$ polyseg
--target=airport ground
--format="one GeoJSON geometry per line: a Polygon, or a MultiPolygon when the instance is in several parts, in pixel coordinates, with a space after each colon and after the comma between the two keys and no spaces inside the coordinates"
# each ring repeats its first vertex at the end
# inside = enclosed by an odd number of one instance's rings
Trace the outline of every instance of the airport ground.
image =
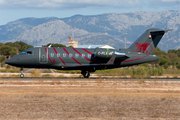
{"type": "Polygon", "coordinates": [[[178,120],[180,117],[180,84],[179,80],[174,81],[168,80],[169,81],[152,80],[152,81],[141,79],[128,80],[114,79],[91,79],[86,81],[82,79],[78,80],[71,78],[64,79],[60,81],[56,78],[50,78],[50,80],[35,79],[27,81],[28,80],[21,80],[13,78],[11,79],[5,79],[1,78],[0,85],[0,119],[37,119],[41,120],[46,119],[73,120],[137,120],[141,119],[146,120],[178,120]]]}

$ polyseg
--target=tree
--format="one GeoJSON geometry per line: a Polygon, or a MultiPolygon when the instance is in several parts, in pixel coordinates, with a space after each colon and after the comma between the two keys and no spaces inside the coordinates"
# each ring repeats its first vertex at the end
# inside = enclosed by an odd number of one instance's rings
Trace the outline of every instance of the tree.
{"type": "Polygon", "coordinates": [[[13,47],[16,47],[18,51],[19,52],[20,52],[21,46],[18,42],[14,42],[13,45],[13,47]]]}
{"type": "Polygon", "coordinates": [[[10,56],[12,57],[16,55],[17,55],[17,48],[16,47],[12,47],[12,50],[10,52],[10,56]]]}
{"type": "Polygon", "coordinates": [[[3,56],[1,57],[0,58],[0,63],[4,62],[5,61],[5,57],[3,56]]]}
{"type": "Polygon", "coordinates": [[[171,60],[172,62],[172,59],[177,58],[178,58],[178,55],[176,53],[172,52],[171,52],[167,54],[169,55],[168,56],[171,60]]]}
{"type": "Polygon", "coordinates": [[[176,55],[176,50],[172,49],[170,49],[169,51],[168,49],[168,54],[171,53],[175,53],[176,55]]]}
{"type": "Polygon", "coordinates": [[[167,53],[165,51],[161,51],[158,47],[156,47],[152,54],[157,56],[160,58],[157,60],[150,63],[153,64],[165,65],[165,60],[167,63],[167,60],[163,59],[163,56],[167,56],[167,53]]]}
{"type": "Polygon", "coordinates": [[[0,50],[1,55],[8,56],[10,55],[10,51],[12,50],[12,47],[5,45],[1,47],[0,50]]]}
{"type": "Polygon", "coordinates": [[[0,47],[4,45],[3,43],[0,43],[0,47]]]}
{"type": "Polygon", "coordinates": [[[12,48],[13,44],[12,42],[9,42],[5,43],[5,45],[10,46],[11,46],[12,48]]]}
{"type": "Polygon", "coordinates": [[[21,51],[19,52],[21,52],[27,49],[33,47],[30,45],[24,45],[21,49],[21,51]]]}
{"type": "Polygon", "coordinates": [[[19,53],[20,52],[21,52],[25,50],[25,47],[27,49],[33,47],[32,45],[29,45],[21,41],[17,41],[13,43],[13,47],[17,47],[19,53]]]}

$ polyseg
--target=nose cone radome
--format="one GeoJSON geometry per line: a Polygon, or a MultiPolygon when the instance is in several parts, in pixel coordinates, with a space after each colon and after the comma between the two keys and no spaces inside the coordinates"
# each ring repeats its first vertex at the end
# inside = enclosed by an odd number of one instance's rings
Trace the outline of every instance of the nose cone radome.
{"type": "Polygon", "coordinates": [[[12,59],[8,59],[8,60],[4,62],[7,64],[18,67],[19,65],[19,61],[15,58],[10,58],[12,59]]]}
{"type": "Polygon", "coordinates": [[[14,63],[12,59],[8,59],[8,60],[4,62],[7,64],[12,65],[14,63]]]}

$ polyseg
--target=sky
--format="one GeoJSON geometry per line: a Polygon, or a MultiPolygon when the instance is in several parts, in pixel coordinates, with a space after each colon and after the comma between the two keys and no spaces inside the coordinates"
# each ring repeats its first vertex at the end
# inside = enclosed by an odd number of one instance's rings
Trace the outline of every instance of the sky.
{"type": "Polygon", "coordinates": [[[8,23],[9,22],[14,21],[18,19],[29,17],[41,18],[44,17],[56,17],[60,18],[71,17],[71,16],[79,14],[84,15],[95,15],[107,13],[119,13],[123,12],[142,11],[154,11],[175,10],[180,10],[180,0],[0,0],[0,25],[4,25],[8,23]]]}

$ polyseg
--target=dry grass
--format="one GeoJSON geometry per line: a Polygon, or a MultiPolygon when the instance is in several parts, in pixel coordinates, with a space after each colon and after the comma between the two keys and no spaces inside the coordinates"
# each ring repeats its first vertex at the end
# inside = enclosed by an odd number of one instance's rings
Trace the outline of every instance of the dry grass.
{"type": "Polygon", "coordinates": [[[53,77],[53,76],[49,74],[44,74],[46,75],[42,75],[42,77],[53,77]]]}
{"type": "Polygon", "coordinates": [[[162,119],[175,120],[180,118],[180,83],[176,82],[160,82],[154,81],[150,82],[132,81],[128,82],[118,81],[104,81],[102,78],[94,82],[90,81],[75,81],[74,79],[70,79],[67,81],[61,82],[54,78],[52,82],[46,82],[41,80],[32,82],[20,82],[7,81],[9,82],[2,81],[0,84],[0,119],[55,119],[68,120],[66,119],[75,120],[121,120],[119,119],[128,120],[132,119],[137,120],[141,119],[150,120],[162,119]]]}
{"type": "MultiPolygon", "coordinates": [[[[150,68],[143,66],[133,66],[135,67],[130,67],[115,69],[110,69],[99,71],[99,70],[94,73],[94,74],[100,78],[102,76],[111,76],[113,78],[119,76],[119,77],[122,76],[126,77],[127,76],[131,76],[133,78],[150,78],[150,76],[167,76],[167,78],[170,77],[177,78],[179,75],[180,70],[178,69],[165,69],[165,70],[161,67],[154,68],[150,68]]],[[[25,77],[70,77],[66,75],[60,75],[58,76],[50,73],[44,74],[42,76],[41,70],[39,69],[33,69],[31,73],[25,73],[25,77]]],[[[18,69],[4,69],[0,71],[3,73],[1,74],[0,73],[0,77],[19,77],[20,75],[20,70],[18,69]],[[14,73],[14,75],[3,74],[4,73],[14,73]],[[19,75],[15,75],[15,73],[17,74],[19,75]]],[[[82,77],[82,75],[77,76],[76,72],[77,73],[80,74],[80,71],[74,71],[76,70],[68,71],[64,71],[52,70],[56,73],[66,73],[75,74],[70,76],[71,77],[82,77]]],[[[25,71],[28,71],[30,69],[25,69],[25,71]]]]}
{"type": "Polygon", "coordinates": [[[32,77],[41,77],[41,71],[39,69],[36,69],[32,70],[32,77]]]}

